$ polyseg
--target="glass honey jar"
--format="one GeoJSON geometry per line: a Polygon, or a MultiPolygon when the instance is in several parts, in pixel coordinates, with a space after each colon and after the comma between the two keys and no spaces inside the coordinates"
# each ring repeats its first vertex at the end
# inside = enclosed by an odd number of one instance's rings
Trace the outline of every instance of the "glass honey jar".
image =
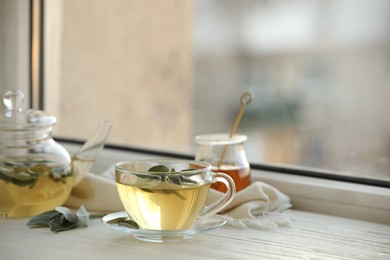
{"type": "MultiPolygon", "coordinates": [[[[237,192],[244,189],[251,184],[251,172],[250,167],[244,148],[244,144],[247,140],[247,135],[236,134],[231,137],[229,133],[220,133],[218,134],[213,134],[199,135],[195,137],[196,146],[195,160],[207,162],[212,165],[214,172],[222,172],[228,174],[235,182],[237,192]]],[[[222,192],[226,192],[226,187],[221,183],[212,184],[212,188],[213,188],[222,192]]]]}

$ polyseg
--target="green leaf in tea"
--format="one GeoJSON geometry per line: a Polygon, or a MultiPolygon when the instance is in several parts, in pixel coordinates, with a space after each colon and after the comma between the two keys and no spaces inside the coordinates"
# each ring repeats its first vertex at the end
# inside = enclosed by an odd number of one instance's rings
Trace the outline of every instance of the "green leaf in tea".
{"type": "MultiPolygon", "coordinates": [[[[182,185],[184,183],[198,183],[187,177],[180,174],[170,174],[166,176],[165,176],[164,180],[167,182],[172,182],[178,185],[182,185]]],[[[148,169],[148,172],[159,172],[163,173],[168,172],[172,172],[172,173],[176,172],[174,168],[169,168],[168,166],[164,165],[156,165],[148,169]]],[[[190,168],[188,169],[184,169],[180,171],[182,172],[191,171],[197,169],[190,168]]]]}
{"type": "MultiPolygon", "coordinates": [[[[149,172],[173,173],[165,175],[161,179],[159,175],[160,180],[161,180],[168,183],[169,182],[173,183],[179,186],[183,185],[184,184],[196,184],[197,182],[188,177],[184,176],[180,174],[173,174],[176,172],[174,168],[169,168],[168,166],[164,165],[156,165],[148,169],[148,173],[149,172]]],[[[144,188],[145,187],[141,188],[140,189],[146,192],[153,193],[157,193],[168,194],[173,193],[175,194],[182,199],[186,199],[180,192],[180,191],[164,189],[156,189],[144,188]]],[[[191,171],[196,169],[190,168],[188,169],[183,169],[181,172],[191,171]]],[[[149,176],[144,176],[147,177],[149,176]]]]}
{"type": "Polygon", "coordinates": [[[13,184],[21,187],[28,186],[33,187],[36,183],[38,179],[39,176],[35,174],[31,174],[27,172],[27,169],[19,167],[1,167],[0,170],[0,179],[6,182],[9,182],[13,184]]]}
{"type": "Polygon", "coordinates": [[[150,193],[155,193],[155,191],[151,189],[145,188],[140,188],[142,191],[150,193]]]}
{"type": "Polygon", "coordinates": [[[181,172],[190,171],[197,170],[193,168],[188,168],[190,169],[185,169],[181,170],[181,172]]]}
{"type": "Polygon", "coordinates": [[[181,175],[180,174],[180,178],[179,176],[181,183],[189,183],[196,184],[197,182],[188,177],[181,175]]]}
{"type": "MultiPolygon", "coordinates": [[[[173,193],[179,197],[180,198],[184,200],[186,199],[179,191],[164,189],[159,189],[139,188],[142,190],[146,192],[152,193],[169,194],[173,193]]],[[[157,165],[148,169],[148,172],[157,172],[168,173],[172,173],[176,172],[174,168],[169,168],[168,166],[164,165],[157,165]]],[[[170,174],[166,176],[164,176],[163,181],[168,182],[172,182],[178,185],[181,185],[179,175],[175,174],[170,174]]]]}
{"type": "Polygon", "coordinates": [[[155,166],[154,166],[148,169],[148,172],[170,172],[170,168],[165,165],[157,165],[155,166]]]}
{"type": "Polygon", "coordinates": [[[187,199],[186,198],[180,191],[172,190],[170,190],[169,193],[173,193],[177,196],[183,200],[187,199]]]}
{"type": "Polygon", "coordinates": [[[38,175],[45,175],[43,174],[49,175],[49,171],[50,171],[49,167],[43,164],[38,164],[31,166],[27,168],[28,173],[38,175]]]}
{"type": "Polygon", "coordinates": [[[181,182],[180,175],[174,174],[176,175],[169,176],[169,180],[178,185],[181,185],[181,182]]]}
{"type": "Polygon", "coordinates": [[[66,184],[66,177],[71,176],[72,174],[68,167],[58,166],[55,167],[49,166],[52,162],[48,161],[31,165],[29,161],[24,162],[17,162],[19,163],[6,162],[4,167],[0,167],[0,180],[11,183],[17,186],[21,187],[28,186],[32,189],[38,181],[41,176],[47,176],[54,181],[60,181],[66,184]]]}

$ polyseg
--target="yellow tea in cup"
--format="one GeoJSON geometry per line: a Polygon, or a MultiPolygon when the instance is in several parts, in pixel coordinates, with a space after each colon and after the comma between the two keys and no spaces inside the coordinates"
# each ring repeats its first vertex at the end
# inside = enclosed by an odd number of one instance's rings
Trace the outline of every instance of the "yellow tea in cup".
{"type": "Polygon", "coordinates": [[[136,222],[141,229],[152,230],[180,230],[189,229],[197,218],[201,216],[206,216],[214,214],[229,204],[234,197],[235,191],[234,181],[228,176],[222,173],[213,173],[210,165],[206,163],[180,160],[142,160],[129,163],[124,162],[116,164],[116,181],[119,195],[122,203],[130,218],[136,222]],[[223,182],[227,187],[227,191],[221,199],[208,207],[205,203],[211,184],[215,182],[223,182]]]}

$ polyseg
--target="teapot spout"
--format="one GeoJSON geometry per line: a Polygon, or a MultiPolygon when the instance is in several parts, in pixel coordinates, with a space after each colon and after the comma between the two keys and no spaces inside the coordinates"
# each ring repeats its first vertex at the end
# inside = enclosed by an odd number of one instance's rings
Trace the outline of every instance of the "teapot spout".
{"type": "Polygon", "coordinates": [[[72,159],[72,170],[75,177],[75,181],[74,185],[77,185],[87,173],[98,156],[104,145],[106,141],[112,125],[111,121],[102,120],[99,124],[93,135],[89,138],[86,142],[74,155],[72,159]]]}

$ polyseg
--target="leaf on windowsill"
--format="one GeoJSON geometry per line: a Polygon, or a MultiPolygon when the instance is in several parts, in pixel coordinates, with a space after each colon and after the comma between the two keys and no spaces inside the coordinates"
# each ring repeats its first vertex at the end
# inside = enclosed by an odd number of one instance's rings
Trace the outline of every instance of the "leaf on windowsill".
{"type": "Polygon", "coordinates": [[[89,215],[85,208],[82,205],[76,213],[65,207],[58,207],[54,210],[48,211],[34,217],[29,220],[27,224],[28,226],[33,228],[36,227],[49,227],[51,231],[57,233],[57,232],[69,230],[79,226],[88,226],[89,222],[89,215]]]}
{"type": "Polygon", "coordinates": [[[62,214],[55,210],[51,210],[43,213],[32,218],[31,218],[27,224],[28,226],[33,227],[48,227],[50,221],[55,215],[60,214],[62,214]]]}
{"type": "Polygon", "coordinates": [[[88,226],[89,224],[89,214],[83,205],[82,204],[78,210],[77,210],[76,214],[80,224],[84,226],[88,226]]]}
{"type": "Polygon", "coordinates": [[[78,221],[78,218],[76,214],[67,208],[65,207],[58,207],[54,209],[59,212],[64,216],[67,221],[74,223],[78,221]]]}

